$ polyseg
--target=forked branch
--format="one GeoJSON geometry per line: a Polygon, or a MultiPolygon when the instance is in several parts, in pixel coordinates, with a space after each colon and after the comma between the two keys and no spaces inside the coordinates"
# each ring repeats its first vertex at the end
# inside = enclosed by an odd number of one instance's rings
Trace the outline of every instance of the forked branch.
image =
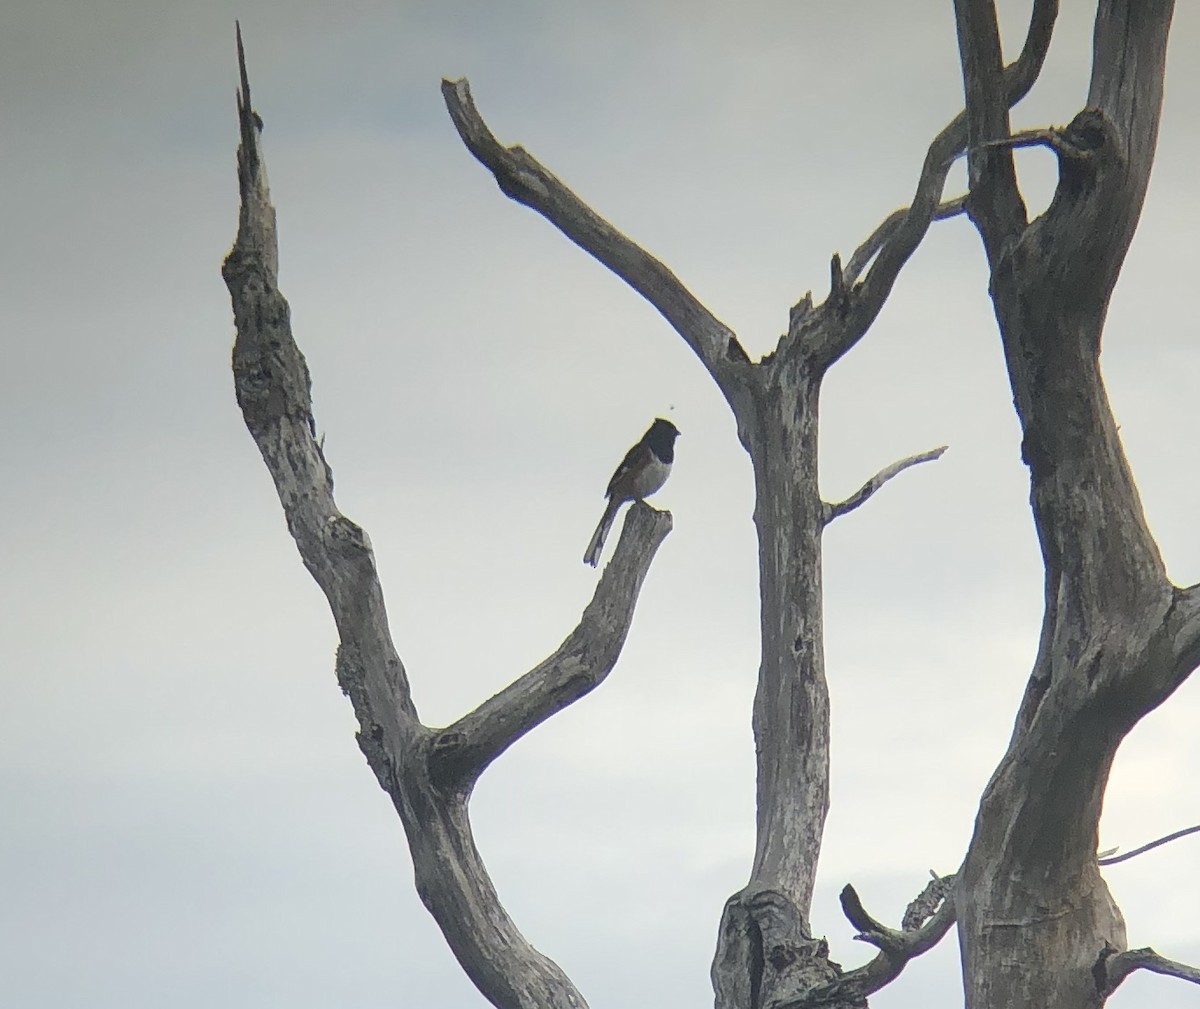
{"type": "MultiPolygon", "coordinates": [[[[940,202],[946,179],[953,162],[965,151],[968,141],[968,118],[964,110],[934,138],[928,149],[910,208],[893,213],[856,251],[847,270],[848,282],[852,284],[874,256],[874,262],[864,280],[848,332],[848,343],[836,349],[837,356],[845,352],[867,329],[881,310],[901,269],[919,245],[933,220],[954,215],[963,208],[957,201],[940,202]]],[[[1024,46],[1017,60],[1003,70],[1004,108],[1011,108],[1029,92],[1040,73],[1051,40],[1058,11],[1058,0],[1035,0],[1024,46]]]]}
{"type": "Polygon", "coordinates": [[[1143,845],[1124,854],[1098,858],[1098,864],[1102,866],[1117,864],[1131,859],[1175,840],[1200,832],[1200,824],[1191,827],[1182,829],[1143,845]]]}

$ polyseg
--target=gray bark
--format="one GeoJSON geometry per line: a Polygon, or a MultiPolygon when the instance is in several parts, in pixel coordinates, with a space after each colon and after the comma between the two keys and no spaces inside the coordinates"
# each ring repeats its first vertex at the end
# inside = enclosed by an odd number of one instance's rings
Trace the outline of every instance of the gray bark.
{"type": "Polygon", "coordinates": [[[1067,127],[1016,139],[1049,144],[1059,157],[1060,179],[1051,207],[1030,224],[1016,183],[1002,86],[996,14],[990,0],[958,0],[956,5],[971,142],[969,214],[981,234],[991,270],[991,290],[1023,438],[1021,451],[1030,471],[1031,503],[1045,567],[1045,609],[1040,647],[1009,747],[982,798],[973,839],[955,889],[968,1009],[1082,1009],[1102,1004],[1109,990],[1095,972],[1103,952],[1125,947],[1125,924],[1100,874],[1095,852],[1104,789],[1118,745],[1137,720],[1168,697],[1197,664],[1197,589],[1179,590],[1170,583],[1144,515],[1099,372],[1100,339],[1108,301],[1135,228],[1147,186],[1161,104],[1171,0],[1100,0],[1096,21],[1094,66],[1088,104],[1067,127]]]}
{"type": "MultiPolygon", "coordinates": [[[[841,967],[829,961],[827,946],[812,936],[809,915],[829,795],[829,712],[823,648],[821,537],[827,522],[859,505],[890,475],[887,471],[840,506],[822,502],[817,481],[818,401],[824,373],[865,334],[881,309],[899,273],[934,220],[961,211],[962,201],[939,202],[947,173],[967,141],[966,113],[953,120],[931,143],[911,207],[892,215],[856,251],[846,272],[833,256],[829,298],[817,307],[808,294],[792,309],[788,329],[772,354],[752,363],[734,333],[704,307],[663,264],[611,226],[521,147],[503,147],[480,117],[465,81],[445,81],[442,88],[449,112],[466,146],[494,176],[503,193],[535,210],[651,302],[699,357],[733,411],[741,443],[751,457],[755,482],[761,604],[761,657],[753,714],[757,767],[756,845],[748,883],[725,903],[711,975],[718,1009],[756,1009],[813,1004],[854,1006],[897,974],[908,957],[923,950],[915,942],[904,958],[893,948],[887,980],[881,970],[840,985],[841,967]]],[[[1037,79],[1050,38],[1055,8],[1036,4],[1026,43],[1018,60],[1001,74],[1005,102],[1019,101],[1037,79]]]]}
{"type": "MultiPolygon", "coordinates": [[[[447,108],[463,141],[507,195],[538,212],[647,299],[695,352],[727,401],[754,469],[761,600],[761,654],[753,717],[757,765],[757,839],[748,881],[724,906],[712,970],[717,1009],[857,1007],[958,923],[969,1009],[1078,1009],[1099,1005],[1128,972],[1141,966],[1186,977],[1189,969],[1147,951],[1124,953],[1124,925],[1099,873],[1095,854],[1101,798],[1118,743],[1142,715],[1165,699],[1200,660],[1200,589],[1171,586],[1146,525],[1099,374],[1098,354],[1105,310],[1145,194],[1158,120],[1170,0],[1100,0],[1090,104],[1066,129],[1010,139],[1007,110],[1030,90],[1043,64],[1057,12],[1056,0],[1035,0],[1025,44],[1016,62],[1004,67],[991,0],[956,0],[967,108],[931,142],[911,206],[892,214],[854,252],[845,269],[832,257],[829,298],[817,306],[808,294],[794,308],[776,350],[757,362],[667,267],[600,217],[525,150],[501,145],[480,117],[465,80],[442,83],[447,108]],[[845,914],[879,955],[862,967],[844,972],[811,931],[809,915],[829,795],[829,714],[822,641],[821,539],[828,522],[857,508],[901,469],[939,456],[940,448],[894,464],[840,504],[822,501],[817,482],[818,404],[823,376],[866,333],[932,221],[967,211],[981,233],[992,273],[992,290],[1031,477],[1031,501],[1046,568],[1046,611],[1039,653],[1006,755],[983,796],[970,849],[956,878],[935,881],[894,930],[870,917],[850,886],[842,893],[845,914]],[[1027,142],[1048,143],[1060,157],[1060,186],[1047,213],[1030,224],[1016,184],[1011,146],[1027,142]],[[969,150],[970,194],[942,203],[943,186],[954,159],[969,150]]],[[[274,225],[243,62],[239,101],[241,214],[237,242],[224,267],[238,329],[233,361],[239,404],[270,471],[303,560],[328,598],[342,640],[336,670],[360,722],[359,745],[405,824],[420,894],[468,975],[494,1005],[507,1009],[582,1007],[583,998],[557,966],[530,946],[503,910],[472,840],[466,804],[479,773],[521,735],[598,684],[615,664],[650,559],[671,525],[668,515],[637,504],[582,621],[552,657],[453,725],[437,731],[421,724],[389,632],[369,541],[335,506],[330,471],[314,433],[307,368],[291,337],[286,303],[277,288],[274,225]]]]}
{"type": "Polygon", "coordinates": [[[239,31],[240,90],[238,172],[241,199],[237,240],[223,267],[236,322],[233,368],[238,402],[273,480],[303,562],[327,597],[340,637],[336,674],[359,719],[359,745],[402,820],[411,851],[417,890],[467,974],[492,1004],[509,1009],[585,1009],[586,1002],[560,968],[530,945],[503,908],[474,843],[467,811],[471,788],[483,769],[522,735],[602,682],[617,660],[631,621],[635,602],[654,555],[672,526],[670,516],[643,503],[632,506],[616,549],[579,624],[548,659],[447,729],[423,726],[412,700],[406,673],[392,641],[370,542],[362,529],[339,512],[334,499],[332,474],[315,433],[307,365],[291,334],[288,305],[277,285],[277,240],[258,131],[259,120],[252,108],[239,31]]]}
{"type": "Polygon", "coordinates": [[[1131,972],[1143,969],[1200,985],[1200,970],[1195,967],[1165,958],[1149,947],[1119,952],[1110,945],[1103,952],[1093,972],[1097,987],[1105,997],[1112,993],[1131,972]]]}

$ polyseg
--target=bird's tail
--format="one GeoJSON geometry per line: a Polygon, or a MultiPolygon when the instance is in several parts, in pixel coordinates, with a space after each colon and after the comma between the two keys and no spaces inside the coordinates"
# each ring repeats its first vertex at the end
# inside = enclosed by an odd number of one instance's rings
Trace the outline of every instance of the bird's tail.
{"type": "Polygon", "coordinates": [[[619,500],[610,499],[588,546],[583,559],[585,564],[596,567],[605,542],[621,503],[619,500]]]}

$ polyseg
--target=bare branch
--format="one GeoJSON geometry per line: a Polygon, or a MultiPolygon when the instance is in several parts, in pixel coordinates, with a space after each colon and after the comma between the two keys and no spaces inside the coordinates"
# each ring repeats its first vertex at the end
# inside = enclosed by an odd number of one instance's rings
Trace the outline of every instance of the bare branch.
{"type": "Polygon", "coordinates": [[[830,290],[829,301],[841,311],[846,307],[849,285],[845,279],[840,254],[834,253],[831,258],[830,269],[830,290]]]}
{"type": "Polygon", "coordinates": [[[954,902],[948,895],[925,924],[913,931],[877,930],[863,930],[857,938],[878,947],[881,953],[867,965],[847,973],[842,979],[843,983],[850,984],[864,996],[881,989],[899,976],[908,962],[933,948],[945,936],[956,919],[954,902]]]}
{"type": "Polygon", "coordinates": [[[1126,861],[1160,846],[1189,835],[1200,832],[1200,825],[1179,830],[1124,854],[1098,858],[1098,865],[1107,866],[1126,861]]]}
{"type": "Polygon", "coordinates": [[[941,446],[934,449],[908,457],[893,463],[876,474],[847,499],[837,503],[824,503],[824,520],[825,524],[861,506],[887,482],[900,473],[912,466],[939,459],[949,446],[941,446]]]}
{"type": "MultiPolygon", "coordinates": [[[[848,271],[851,284],[869,260],[868,251],[875,255],[875,261],[862,284],[845,340],[829,350],[831,361],[845,352],[865,333],[882,308],[901,269],[918,246],[941,208],[954,205],[940,203],[949,168],[968,143],[967,116],[963,111],[933,139],[927,152],[912,203],[908,210],[899,212],[900,220],[889,226],[894,214],[875,231],[887,231],[880,244],[873,250],[871,237],[860,248],[864,258],[855,253],[848,271]]],[[[1003,70],[1004,108],[1012,107],[1028,93],[1040,73],[1051,39],[1058,10],[1058,0],[1035,0],[1024,46],[1017,60],[1003,70]]]]}
{"type": "Polygon", "coordinates": [[[839,900],[846,918],[858,931],[857,938],[883,949],[896,944],[895,936],[901,934],[896,930],[890,929],[875,919],[866,911],[853,885],[847,884],[840,893],[839,900]]]}
{"type": "Polygon", "coordinates": [[[1064,142],[1055,128],[1021,131],[1004,138],[1000,138],[981,142],[967,149],[967,154],[998,148],[1015,148],[1033,146],[1046,146],[1057,151],[1064,150],[1064,142]]]}
{"type": "Polygon", "coordinates": [[[951,890],[955,876],[951,875],[934,879],[910,906],[905,920],[913,920],[915,905],[936,904],[936,908],[923,923],[910,929],[894,930],[883,925],[866,912],[856,891],[849,884],[843,889],[840,898],[844,912],[851,924],[860,931],[856,938],[879,948],[880,953],[866,965],[847,972],[837,979],[809,992],[800,999],[778,1009],[804,1009],[831,1004],[835,1001],[846,1003],[863,998],[881,989],[898,977],[908,962],[932,948],[944,937],[956,920],[955,908],[951,890]]]}
{"type": "MultiPolygon", "coordinates": [[[[879,225],[871,235],[856,249],[844,271],[845,284],[852,287],[862,272],[885,243],[891,240],[908,216],[910,209],[906,207],[895,211],[879,225]]],[[[965,194],[939,204],[932,214],[932,221],[944,220],[965,213],[967,196],[965,194]]]]}
{"type": "Polygon", "coordinates": [[[670,512],[656,510],[644,502],[635,502],[628,513],[618,545],[580,622],[553,655],[479,707],[436,735],[430,755],[430,773],[433,780],[444,786],[468,786],[500,754],[538,724],[592,690],[603,681],[616,663],[631,622],[639,590],[658,548],[672,527],[670,512]]]}
{"type": "Polygon", "coordinates": [[[1200,663],[1200,583],[1183,589],[1175,588],[1174,597],[1164,629],[1173,660],[1172,677],[1178,682],[1183,682],[1200,663]]]}
{"type": "Polygon", "coordinates": [[[586,1009],[586,1002],[560,967],[529,944],[504,909],[472,838],[467,806],[475,777],[495,756],[532,727],[596,685],[614,665],[629,627],[638,592],[656,551],[672,525],[669,514],[639,503],[631,509],[619,544],[578,627],[553,657],[445,732],[436,734],[419,723],[404,669],[393,645],[372,549],[365,531],[340,513],[312,410],[310,374],[291,331],[288,305],[277,285],[277,231],[259,140],[261,120],[253,109],[239,28],[239,221],[237,239],[223,266],[236,320],[233,368],[238,401],[248,429],[262,453],[302,560],[327,597],[340,637],[336,666],[338,681],[351,700],[360,728],[357,739],[371,769],[393,802],[407,834],[418,892],[468,976],[492,1004],[510,1009],[586,1009]]]}
{"type": "Polygon", "coordinates": [[[1111,995],[1127,976],[1136,970],[1142,969],[1164,975],[1171,976],[1200,985],[1200,968],[1195,967],[1163,957],[1149,947],[1119,952],[1109,944],[1102,951],[1093,971],[1098,992],[1105,997],[1111,995]]]}
{"type": "Polygon", "coordinates": [[[1138,192],[1134,204],[1139,207],[1144,196],[1156,147],[1164,83],[1168,36],[1171,24],[1174,0],[1099,0],[1093,39],[1092,73],[1087,100],[1088,107],[1100,109],[1117,128],[1131,179],[1138,192]],[[1130,64],[1136,67],[1137,87],[1129,72],[1130,64]]]}
{"type": "Polygon", "coordinates": [[[368,537],[361,528],[341,514],[334,499],[332,475],[316,438],[307,365],[292,336],[287,302],[277,287],[277,242],[275,219],[260,150],[256,115],[252,108],[239,28],[238,49],[241,80],[238,103],[241,143],[237,152],[241,201],[237,239],[223,266],[223,276],[231,293],[237,333],[232,357],[237,397],[246,423],[273,478],[291,532],[304,563],[328,599],[344,647],[365,667],[380,671],[351,695],[362,724],[376,724],[392,734],[394,746],[417,730],[418,722],[406,675],[388,630],[385,606],[368,537]]]}
{"type": "Polygon", "coordinates": [[[717,319],[666,266],[598,215],[521,146],[504,147],[492,133],[475,107],[467,80],[442,81],[442,94],[453,122],[466,147],[493,175],[504,194],[541,214],[573,242],[602,263],[649,301],[669,322],[697,354],[728,399],[732,394],[736,368],[750,360],[732,330],[717,319]]]}

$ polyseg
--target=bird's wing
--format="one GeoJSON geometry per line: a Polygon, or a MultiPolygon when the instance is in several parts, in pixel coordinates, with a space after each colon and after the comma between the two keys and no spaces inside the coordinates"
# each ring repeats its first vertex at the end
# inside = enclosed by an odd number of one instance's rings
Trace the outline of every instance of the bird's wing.
{"type": "Polygon", "coordinates": [[[625,482],[632,471],[644,468],[651,460],[651,450],[643,439],[631,448],[617,468],[609,482],[606,489],[606,496],[611,497],[615,490],[625,482]]]}

